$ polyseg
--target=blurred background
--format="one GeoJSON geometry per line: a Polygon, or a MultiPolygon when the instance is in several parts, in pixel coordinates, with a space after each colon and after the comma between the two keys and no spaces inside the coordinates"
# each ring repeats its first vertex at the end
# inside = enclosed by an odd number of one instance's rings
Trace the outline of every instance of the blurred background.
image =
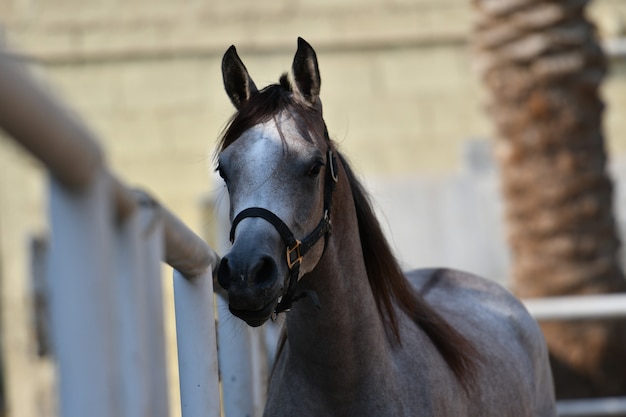
{"type": "MultiPolygon", "coordinates": [[[[213,172],[213,147],[233,109],[223,90],[220,65],[223,52],[233,43],[258,86],[276,82],[280,74],[290,68],[298,35],[306,39],[317,51],[322,79],[321,95],[329,132],[369,187],[387,233],[404,267],[446,266],[464,269],[510,286],[524,268],[511,266],[512,250],[507,225],[506,202],[501,196],[501,167],[525,152],[511,150],[501,143],[517,143],[493,107],[525,108],[529,101],[506,98],[524,89],[507,82],[497,71],[516,61],[515,53],[503,54],[506,66],[490,55],[503,39],[495,40],[498,26],[489,19],[503,18],[507,27],[526,29],[532,25],[513,25],[519,4],[553,5],[560,2],[540,1],[497,2],[462,0],[275,0],[268,2],[241,0],[47,0],[0,0],[0,41],[24,56],[35,74],[73,108],[99,136],[112,168],[128,183],[148,189],[221,253],[227,248],[223,233],[228,228],[218,207],[224,200],[224,188],[213,172]]],[[[31,257],[46,236],[46,177],[38,163],[0,133],[0,280],[1,416],[55,416],[54,365],[37,335],[37,284],[33,280],[31,257]]],[[[600,201],[615,211],[614,227],[621,237],[626,226],[626,96],[626,3],[622,0],[562,2],[593,21],[605,56],[589,60],[597,71],[582,81],[585,94],[598,94],[606,106],[602,119],[593,119],[600,135],[592,135],[601,154],[600,173],[606,167],[613,182],[613,196],[600,201]]],[[[523,65],[533,60],[525,54],[538,51],[550,56],[559,54],[532,41],[520,46],[523,65]]],[[[166,318],[169,353],[175,355],[173,317],[166,318]]],[[[554,10],[537,8],[531,20],[546,23],[554,10]]],[[[172,382],[172,415],[179,415],[176,383],[172,382]]],[[[170,276],[164,275],[166,305],[172,305],[170,276]]],[[[607,249],[621,267],[621,251],[614,245],[607,249]]],[[[556,89],[577,82],[572,77],[556,82],[556,89]]],[[[622,381],[610,395],[626,394],[622,381]]],[[[566,45],[570,39],[566,30],[559,32],[566,45]]],[[[526,294],[535,296],[551,294],[527,290],[526,294]]],[[[555,87],[543,77],[538,84],[555,87]]],[[[616,350],[623,358],[623,344],[616,350]]],[[[169,370],[173,382],[177,370],[169,370]]],[[[601,106],[590,111],[601,114],[601,106]]]]}

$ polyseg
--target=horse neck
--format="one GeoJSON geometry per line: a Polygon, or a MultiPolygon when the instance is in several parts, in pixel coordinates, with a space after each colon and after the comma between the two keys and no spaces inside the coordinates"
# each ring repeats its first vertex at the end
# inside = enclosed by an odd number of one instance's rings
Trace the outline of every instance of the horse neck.
{"type": "Polygon", "coordinates": [[[287,316],[287,344],[290,366],[300,367],[309,378],[319,378],[319,383],[332,390],[337,394],[337,387],[353,387],[355,382],[363,378],[362,372],[375,377],[377,366],[382,370],[390,369],[384,362],[391,360],[389,342],[368,280],[360,242],[354,205],[349,186],[346,180],[340,181],[334,193],[332,218],[333,232],[327,243],[324,254],[315,269],[300,280],[299,287],[315,291],[320,299],[321,309],[316,309],[310,301],[305,299],[296,303],[287,316]],[[369,364],[364,368],[363,363],[369,364]]]}

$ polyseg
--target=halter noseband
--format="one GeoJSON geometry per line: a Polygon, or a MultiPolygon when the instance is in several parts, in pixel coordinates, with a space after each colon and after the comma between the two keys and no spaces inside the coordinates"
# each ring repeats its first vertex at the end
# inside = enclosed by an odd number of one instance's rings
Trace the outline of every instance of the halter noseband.
{"type": "Polygon", "coordinates": [[[289,227],[274,213],[266,209],[258,207],[245,208],[233,220],[230,232],[230,242],[234,242],[236,226],[244,219],[250,217],[263,218],[275,227],[286,245],[286,261],[290,271],[288,287],[281,300],[276,307],[273,317],[282,312],[289,311],[293,303],[307,295],[311,296],[315,304],[319,306],[316,293],[306,292],[296,295],[295,291],[298,280],[301,263],[304,256],[322,237],[327,237],[331,232],[332,227],[330,216],[333,190],[338,179],[337,174],[336,160],[333,152],[329,145],[327,152],[327,166],[324,189],[324,209],[323,216],[313,231],[301,240],[296,239],[289,227]]]}

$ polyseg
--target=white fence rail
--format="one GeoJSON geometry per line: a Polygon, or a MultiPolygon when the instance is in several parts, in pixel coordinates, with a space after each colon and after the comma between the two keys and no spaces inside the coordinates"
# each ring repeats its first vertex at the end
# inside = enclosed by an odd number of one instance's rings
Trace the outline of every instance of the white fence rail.
{"type": "MultiPolygon", "coordinates": [[[[524,304],[533,317],[539,321],[570,320],[626,319],[626,294],[595,294],[593,295],[567,296],[524,300],[524,304]]],[[[567,400],[561,400],[557,402],[557,409],[559,417],[626,417],[626,397],[610,397],[608,398],[598,398],[567,400]]]]}
{"type": "Polygon", "coordinates": [[[616,397],[614,398],[606,398],[579,400],[562,400],[557,403],[557,412],[560,417],[622,417],[626,416],[626,398],[622,397],[616,397]]]}
{"type": "Polygon", "coordinates": [[[559,320],[581,320],[604,319],[613,319],[626,318],[626,294],[599,294],[579,296],[567,296],[524,300],[524,304],[533,317],[538,321],[559,320]]]}
{"type": "Polygon", "coordinates": [[[218,417],[220,413],[212,274],[219,258],[206,244],[173,215],[144,194],[130,191],[111,174],[93,135],[85,126],[32,79],[18,58],[0,50],[0,127],[44,163],[50,174],[51,251],[47,271],[53,341],[59,372],[60,413],[64,417],[102,416],[141,417],[164,417],[169,414],[161,281],[161,259],[175,268],[174,281],[182,412],[184,417],[218,417]]]}

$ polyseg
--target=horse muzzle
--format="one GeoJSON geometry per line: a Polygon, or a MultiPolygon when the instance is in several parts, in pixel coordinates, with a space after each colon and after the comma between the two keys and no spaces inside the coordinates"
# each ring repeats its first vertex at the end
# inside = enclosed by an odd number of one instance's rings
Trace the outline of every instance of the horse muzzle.
{"type": "Polygon", "coordinates": [[[233,315],[243,320],[249,325],[255,327],[260,326],[271,317],[284,290],[284,273],[281,275],[279,266],[271,255],[251,249],[246,250],[235,245],[231,251],[222,258],[217,272],[218,282],[228,293],[229,309],[233,315]]]}

